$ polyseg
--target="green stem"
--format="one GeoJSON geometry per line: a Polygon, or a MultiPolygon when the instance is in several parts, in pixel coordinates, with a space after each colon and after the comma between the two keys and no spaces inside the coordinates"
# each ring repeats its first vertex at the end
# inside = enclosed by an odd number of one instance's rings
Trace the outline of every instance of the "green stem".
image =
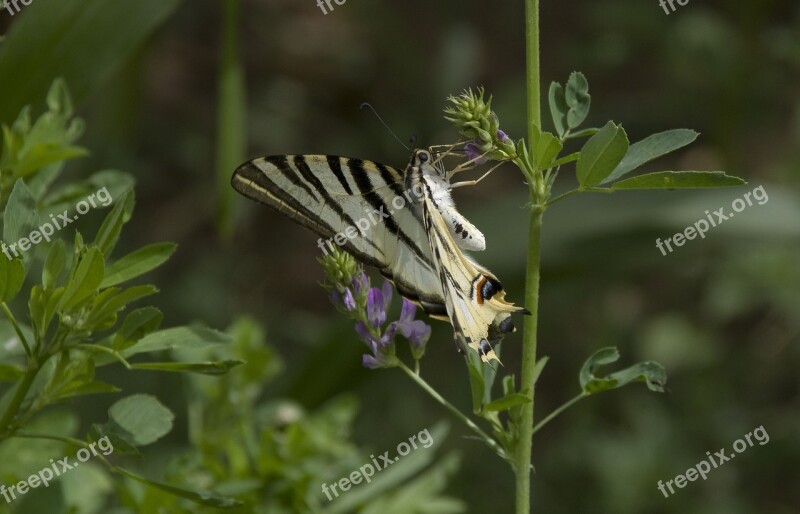
{"type": "Polygon", "coordinates": [[[18,384],[13,396],[0,421],[0,441],[9,435],[10,426],[33,382],[41,367],[37,362],[30,361],[28,369],[22,379],[18,384]]]}
{"type": "Polygon", "coordinates": [[[576,194],[585,193],[605,193],[607,194],[615,192],[613,188],[595,187],[580,188],[568,191],[551,199],[546,202],[546,207],[549,207],[554,204],[560,201],[572,196],[576,194]]]}
{"type": "MultiPolygon", "coordinates": [[[[530,490],[531,484],[530,478],[534,411],[534,391],[537,337],[540,265],[540,243],[542,216],[544,211],[543,200],[544,191],[539,183],[537,188],[531,188],[531,201],[532,205],[528,241],[528,257],[526,273],[525,305],[532,314],[525,319],[522,355],[520,391],[530,397],[531,401],[521,405],[519,435],[513,458],[513,467],[516,477],[516,514],[527,514],[531,512],[530,490]]],[[[526,65],[528,142],[535,141],[537,127],[541,127],[539,45],[539,0],[525,0],[526,46],[526,65]]],[[[533,177],[541,177],[541,170],[537,170],[533,177]]]]}
{"type": "Polygon", "coordinates": [[[14,437],[22,438],[50,440],[62,442],[79,447],[89,447],[89,443],[74,438],[63,436],[50,434],[46,434],[35,432],[30,432],[21,430],[14,434],[14,437]]]}
{"type": "Polygon", "coordinates": [[[530,513],[530,473],[532,446],[534,403],[534,390],[536,358],[540,265],[540,241],[543,209],[535,204],[531,212],[528,243],[529,247],[526,277],[525,305],[532,314],[525,319],[522,355],[520,391],[530,396],[531,402],[521,405],[519,437],[514,460],[514,470],[516,474],[516,514],[530,513]]]}
{"type": "Polygon", "coordinates": [[[417,374],[403,363],[399,362],[398,366],[416,383],[440,404],[446,408],[460,420],[494,451],[504,459],[508,458],[505,451],[499,443],[486,433],[469,418],[444,398],[423,379],[417,374]]]}
{"type": "Polygon", "coordinates": [[[536,132],[534,126],[541,128],[540,89],[539,38],[539,0],[525,0],[526,40],[526,72],[527,94],[528,138],[529,142],[535,140],[536,132]]]}
{"type": "Polygon", "coordinates": [[[569,408],[576,403],[587,396],[589,396],[581,392],[580,394],[570,400],[555,410],[551,413],[544,419],[538,423],[533,427],[533,432],[534,434],[548,423],[553,419],[569,408]]]}
{"type": "Polygon", "coordinates": [[[217,219],[219,234],[225,238],[229,237],[232,227],[232,209],[233,189],[229,186],[231,170],[245,159],[246,151],[246,89],[243,70],[239,57],[238,43],[239,9],[240,0],[225,0],[223,4],[222,55],[218,79],[217,134],[217,148],[216,163],[218,196],[217,219]]]}
{"type": "Polygon", "coordinates": [[[19,339],[25,350],[27,356],[31,358],[32,354],[30,348],[30,347],[19,326],[15,318],[5,302],[1,302],[0,306],[12,325],[19,339]]]}
{"type": "Polygon", "coordinates": [[[131,365],[120,353],[113,349],[101,345],[91,344],[80,344],[76,346],[79,348],[101,352],[110,355],[125,366],[127,369],[131,369],[131,365]]]}
{"type": "Polygon", "coordinates": [[[559,195],[549,200],[546,205],[548,207],[558,202],[574,195],[583,192],[579,189],[574,189],[559,195]]]}

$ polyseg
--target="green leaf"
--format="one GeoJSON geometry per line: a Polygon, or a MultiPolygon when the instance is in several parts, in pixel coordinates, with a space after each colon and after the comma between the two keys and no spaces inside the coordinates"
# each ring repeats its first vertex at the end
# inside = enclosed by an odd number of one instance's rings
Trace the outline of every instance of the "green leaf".
{"type": "Polygon", "coordinates": [[[135,394],[122,399],[113,404],[109,409],[109,418],[120,428],[132,436],[131,442],[137,446],[143,446],[153,443],[171,431],[173,424],[174,416],[172,412],[158,401],[154,396],[143,394],[135,394]]]}
{"type": "Polygon", "coordinates": [[[610,175],[603,180],[603,184],[610,183],[648,162],[690,144],[698,137],[699,133],[688,129],[674,129],[652,135],[630,146],[624,158],[610,175]]]}
{"type": "Polygon", "coordinates": [[[115,170],[102,170],[95,173],[85,180],[77,182],[71,182],[47,194],[40,204],[40,218],[44,219],[51,214],[56,216],[66,210],[72,210],[80,201],[94,201],[93,209],[99,210],[111,206],[116,199],[122,200],[133,188],[136,182],[130,174],[115,170]]]}
{"type": "Polygon", "coordinates": [[[506,411],[516,406],[531,402],[531,399],[520,393],[512,393],[488,403],[484,407],[484,411],[506,411]]]}
{"type": "Polygon", "coordinates": [[[562,165],[579,160],[581,153],[579,152],[575,152],[549,163],[548,168],[555,168],[562,165]]]}
{"type": "Polygon", "coordinates": [[[90,153],[85,148],[78,146],[65,146],[53,148],[45,144],[39,144],[32,147],[26,154],[24,158],[13,168],[18,177],[25,177],[49,165],[59,162],[86,156],[90,153]]]}
{"type": "Polygon", "coordinates": [[[94,244],[102,251],[106,258],[110,255],[119,237],[122,227],[128,220],[134,204],[134,193],[131,191],[116,201],[114,206],[104,220],[95,238],[94,244]]]}
{"type": "Polygon", "coordinates": [[[589,112],[591,103],[591,97],[588,92],[588,82],[583,74],[579,72],[573,72],[568,80],[565,93],[565,99],[569,109],[566,116],[567,120],[567,126],[571,129],[578,127],[586,118],[589,112]]]}
{"type": "Polygon", "coordinates": [[[141,452],[129,441],[126,439],[126,435],[114,432],[114,422],[104,424],[93,424],[89,434],[91,440],[97,441],[105,437],[107,437],[113,448],[113,454],[118,455],[141,456],[141,452]]]}
{"type": "Polygon", "coordinates": [[[69,279],[64,293],[61,299],[60,306],[60,310],[68,310],[96,292],[103,278],[104,272],[104,259],[102,254],[97,247],[91,246],[80,261],[74,273],[69,279]]]}
{"type": "Polygon", "coordinates": [[[150,285],[144,285],[140,286],[135,286],[119,291],[117,287],[104,290],[96,297],[90,314],[87,320],[86,325],[93,328],[94,330],[111,327],[116,321],[117,312],[130,303],[158,292],[157,287],[150,285]]]}
{"type": "Polygon", "coordinates": [[[65,244],[60,238],[52,244],[47,256],[42,273],[42,283],[44,288],[48,290],[55,288],[61,275],[66,267],[67,256],[65,244]]]}
{"type": "Polygon", "coordinates": [[[183,326],[158,331],[150,334],[141,339],[136,345],[121,353],[126,358],[137,354],[172,349],[196,349],[218,344],[230,343],[232,338],[228,335],[218,331],[202,327],[183,326]]]}
{"type": "Polygon", "coordinates": [[[663,392],[667,379],[666,371],[660,364],[650,361],[641,362],[627,368],[604,377],[596,377],[596,372],[599,367],[616,362],[620,356],[616,347],[606,347],[595,352],[585,363],[581,370],[579,378],[581,387],[586,395],[621,387],[633,382],[644,382],[650,391],[663,392]]]}
{"type": "Polygon", "coordinates": [[[54,80],[47,94],[46,100],[48,108],[52,111],[68,116],[72,116],[74,112],[74,109],[72,101],[66,82],[63,78],[60,77],[54,80]]]}
{"type": "Polygon", "coordinates": [[[515,375],[510,374],[504,376],[502,380],[502,389],[504,395],[508,395],[514,393],[516,388],[515,385],[515,375]]]}
{"type": "Polygon", "coordinates": [[[533,384],[537,384],[536,383],[545,366],[549,360],[549,356],[542,356],[536,363],[534,367],[533,378],[533,384]]]}
{"type": "Polygon", "coordinates": [[[116,0],[94,0],[89,9],[85,3],[59,0],[37,0],[24,9],[24,14],[15,18],[0,49],[0,76],[3,80],[3,100],[0,104],[0,120],[11,120],[25,105],[34,103],[52,91],[48,101],[63,111],[72,106],[65,105],[61,92],[51,89],[51,77],[64,77],[78,106],[93,93],[101,90],[120,67],[124,66],[153,33],[178,7],[179,0],[143,0],[121,3],[116,0]]]}
{"type": "Polygon", "coordinates": [[[226,374],[235,367],[245,363],[240,360],[223,360],[225,361],[205,362],[195,362],[189,363],[179,362],[141,363],[131,364],[132,369],[174,372],[191,373],[218,376],[226,374]]]}
{"type": "Polygon", "coordinates": [[[25,267],[20,259],[9,260],[4,256],[0,254],[0,302],[7,302],[11,300],[17,295],[23,284],[25,277],[25,267]]]}
{"type": "Polygon", "coordinates": [[[24,376],[25,371],[20,367],[12,364],[6,363],[0,363],[0,382],[16,382],[24,376]]]}
{"type": "Polygon", "coordinates": [[[588,128],[570,134],[565,137],[565,139],[575,139],[593,136],[595,134],[601,130],[598,128],[588,128]]]}
{"type": "MultiPolygon", "coordinates": [[[[3,220],[3,240],[9,247],[8,251],[15,256],[22,256],[24,263],[29,260],[30,241],[28,237],[37,228],[38,216],[35,200],[29,189],[23,180],[17,180],[13,188],[5,208],[3,220]],[[17,246],[12,248],[13,244],[17,246]]],[[[4,254],[7,248],[3,248],[4,254]]]]}
{"type": "Polygon", "coordinates": [[[115,466],[113,470],[127,477],[149,486],[154,487],[179,497],[185,498],[200,505],[217,508],[234,508],[244,505],[239,500],[210,491],[202,490],[192,490],[158,482],[143,477],[121,468],[115,466]]]}
{"type": "Polygon", "coordinates": [[[468,363],[470,378],[470,383],[473,408],[473,412],[477,414],[481,412],[483,403],[485,386],[485,381],[481,369],[470,359],[468,363]]]}
{"type": "Polygon", "coordinates": [[[610,189],[620,190],[665,189],[713,188],[739,186],[746,183],[742,178],[730,176],[721,171],[664,171],[640,175],[622,180],[613,184],[610,189]]]}
{"type": "Polygon", "coordinates": [[[178,246],[173,243],[160,243],[147,246],[133,252],[123,257],[112,264],[106,270],[105,277],[100,286],[102,288],[113,286],[130,280],[148,272],[166,262],[178,246]]]}
{"type": "Polygon", "coordinates": [[[52,396],[51,400],[60,400],[73,397],[100,394],[116,393],[122,390],[113,385],[100,381],[95,380],[87,383],[80,383],[62,389],[57,396],[52,396]]]}
{"type": "Polygon", "coordinates": [[[127,315],[120,328],[113,338],[112,346],[115,350],[120,351],[132,346],[144,336],[158,329],[163,319],[163,315],[160,310],[151,306],[138,309],[131,312],[127,315]]]}
{"type": "Polygon", "coordinates": [[[577,177],[581,188],[591,187],[597,185],[611,173],[623,159],[628,149],[628,140],[624,128],[609,121],[600,131],[589,139],[583,147],[577,165],[577,177]]]}
{"type": "Polygon", "coordinates": [[[548,169],[554,167],[552,163],[563,148],[563,144],[559,139],[549,132],[542,132],[537,129],[534,133],[531,143],[532,163],[539,169],[548,169]]]}
{"type": "Polygon", "coordinates": [[[563,136],[565,132],[565,120],[569,107],[566,101],[564,89],[560,83],[556,82],[552,82],[549,91],[549,103],[551,115],[553,120],[554,126],[559,136],[563,136]]]}

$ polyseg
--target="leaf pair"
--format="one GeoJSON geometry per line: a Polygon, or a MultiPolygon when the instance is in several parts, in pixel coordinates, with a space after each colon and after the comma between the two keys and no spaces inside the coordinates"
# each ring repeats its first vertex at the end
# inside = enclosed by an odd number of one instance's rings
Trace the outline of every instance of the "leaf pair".
{"type": "Polygon", "coordinates": [[[647,174],[621,180],[623,176],[651,161],[692,143],[699,136],[695,131],[684,129],[670,130],[652,135],[632,145],[623,127],[610,121],[600,129],[592,128],[573,133],[587,118],[591,105],[591,97],[588,91],[588,82],[581,72],[572,72],[565,88],[558,82],[551,83],[549,94],[549,107],[558,138],[547,132],[541,133],[530,143],[535,159],[535,165],[541,169],[550,169],[577,160],[576,174],[580,190],[607,191],[642,189],[708,188],[742,185],[745,181],[718,171],[665,171],[647,174]],[[580,151],[556,160],[566,139],[590,137],[580,151]]]}

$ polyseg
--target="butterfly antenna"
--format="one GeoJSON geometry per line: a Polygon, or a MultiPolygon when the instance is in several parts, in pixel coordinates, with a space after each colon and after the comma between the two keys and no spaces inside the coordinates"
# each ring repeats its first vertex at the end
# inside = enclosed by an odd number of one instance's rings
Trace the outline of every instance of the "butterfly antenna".
{"type": "Polygon", "coordinates": [[[359,110],[363,110],[365,107],[370,109],[376,117],[392,136],[405,148],[410,152],[411,150],[397,135],[388,125],[382,118],[371,104],[367,102],[365,102],[360,105],[359,110]]]}

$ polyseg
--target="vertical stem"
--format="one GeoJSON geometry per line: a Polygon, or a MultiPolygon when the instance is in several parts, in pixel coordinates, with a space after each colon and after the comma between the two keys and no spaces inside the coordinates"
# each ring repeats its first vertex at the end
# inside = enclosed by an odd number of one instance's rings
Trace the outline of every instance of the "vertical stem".
{"type": "Polygon", "coordinates": [[[541,127],[540,90],[540,67],[539,26],[539,0],[525,0],[526,40],[526,73],[527,95],[528,141],[532,141],[534,137],[534,125],[541,127]]]}
{"type": "Polygon", "coordinates": [[[246,109],[244,73],[238,55],[238,42],[239,0],[226,0],[223,4],[222,54],[218,84],[217,152],[216,158],[218,214],[217,218],[219,234],[224,237],[229,236],[232,226],[232,206],[233,190],[230,186],[230,177],[234,168],[244,160],[246,152],[246,109]]]}
{"type": "MultiPolygon", "coordinates": [[[[514,469],[516,476],[516,514],[528,514],[532,511],[530,497],[531,479],[530,475],[532,447],[534,404],[534,372],[536,360],[540,266],[540,241],[542,218],[544,210],[543,193],[539,181],[531,182],[531,215],[529,229],[528,254],[526,277],[525,305],[532,314],[525,319],[522,355],[520,391],[529,395],[531,402],[522,405],[520,418],[519,437],[515,448],[514,469]]],[[[539,0],[525,0],[527,109],[528,119],[529,142],[535,138],[535,126],[541,127],[540,95],[539,46],[539,0]]],[[[541,170],[534,170],[534,174],[541,176],[541,170]]]]}
{"type": "Polygon", "coordinates": [[[9,426],[17,413],[35,378],[41,368],[40,365],[32,360],[29,363],[29,367],[22,379],[17,385],[13,396],[0,420],[0,440],[4,439],[8,434],[9,426]]]}
{"type": "Polygon", "coordinates": [[[530,472],[532,448],[534,401],[534,372],[536,360],[540,266],[540,239],[543,209],[539,206],[534,205],[531,214],[529,230],[529,248],[526,275],[525,305],[532,314],[525,319],[522,355],[520,391],[530,396],[531,402],[522,405],[520,418],[519,435],[514,458],[516,478],[516,514],[526,514],[530,513],[530,472]]]}

